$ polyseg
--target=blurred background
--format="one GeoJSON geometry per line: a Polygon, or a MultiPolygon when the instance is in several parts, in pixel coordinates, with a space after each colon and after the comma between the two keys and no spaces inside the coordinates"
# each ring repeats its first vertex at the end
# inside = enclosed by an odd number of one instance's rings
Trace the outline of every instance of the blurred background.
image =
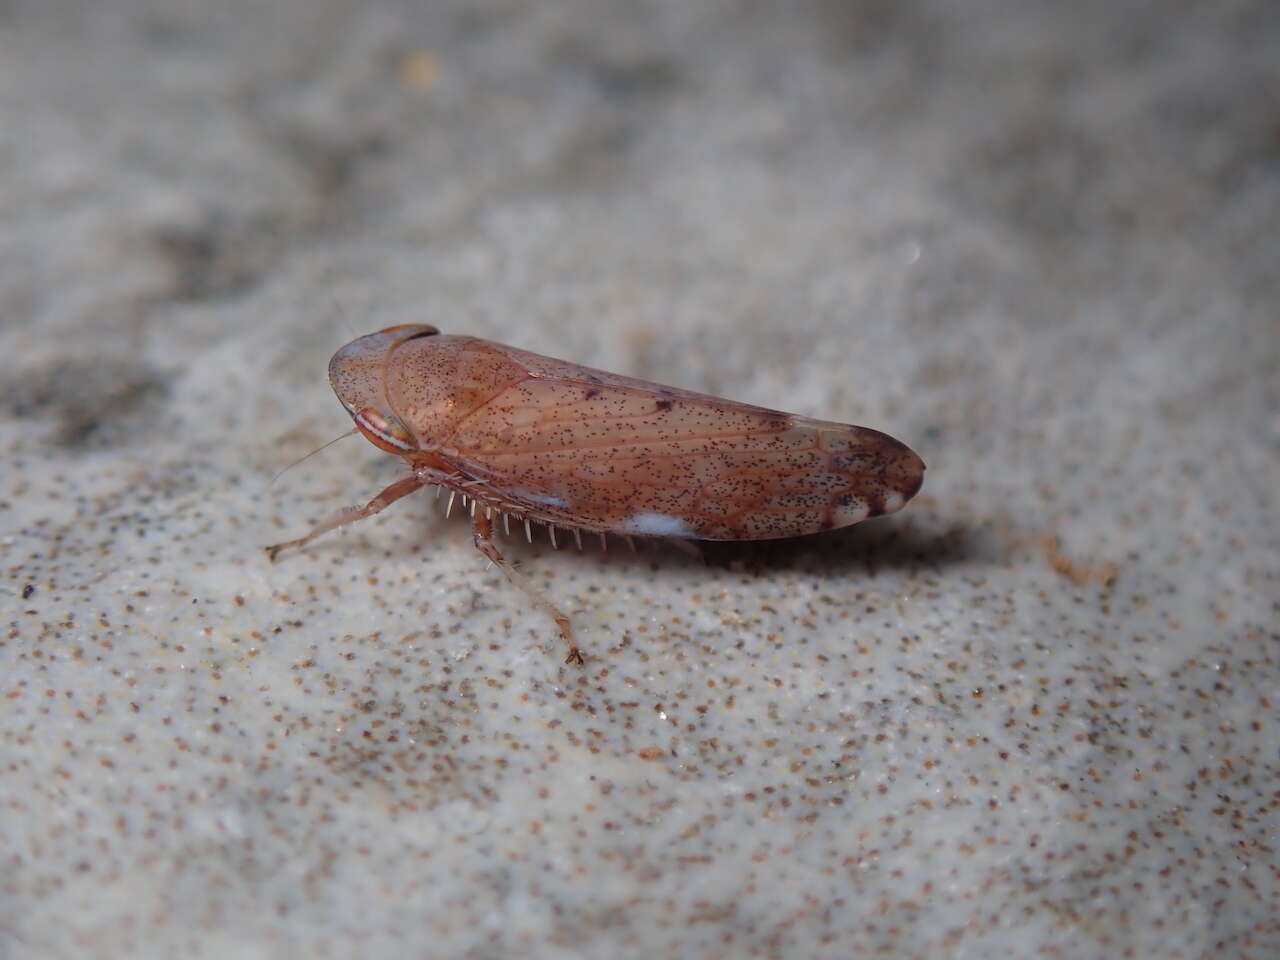
{"type": "Polygon", "coordinates": [[[1275,3],[751,0],[223,0],[0,0],[0,607],[0,956],[792,956],[1274,956],[1280,949],[1275,861],[1280,490],[1280,10],[1275,3]],[[273,474],[350,426],[324,379],[330,354],[360,333],[419,321],[643,378],[893,433],[929,462],[924,491],[904,513],[831,537],[717,553],[707,567],[661,549],[634,559],[512,546],[512,555],[574,618],[593,659],[577,673],[560,665],[553,628],[471,550],[467,528],[421,497],[271,567],[258,549],[379,490],[400,467],[355,438],[268,484],[273,474]]]}

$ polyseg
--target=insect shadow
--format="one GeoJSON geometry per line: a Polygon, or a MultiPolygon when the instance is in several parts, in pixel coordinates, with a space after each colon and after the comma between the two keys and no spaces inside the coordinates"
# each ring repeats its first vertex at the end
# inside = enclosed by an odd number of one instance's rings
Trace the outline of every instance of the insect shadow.
{"type": "Polygon", "coordinates": [[[993,559],[1000,552],[988,533],[963,526],[920,523],[899,524],[887,520],[880,523],[873,522],[805,537],[753,542],[703,542],[699,544],[708,567],[735,567],[763,575],[772,571],[805,570],[874,575],[879,570],[935,571],[993,559]]]}

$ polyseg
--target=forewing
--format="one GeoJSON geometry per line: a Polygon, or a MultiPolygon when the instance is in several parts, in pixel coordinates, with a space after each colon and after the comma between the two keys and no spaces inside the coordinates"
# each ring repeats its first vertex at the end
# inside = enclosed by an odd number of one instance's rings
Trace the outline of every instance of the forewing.
{"type": "Polygon", "coordinates": [[[875,430],[821,421],[622,378],[531,377],[503,391],[463,419],[445,445],[459,469],[502,498],[507,509],[566,526],[599,531],[722,540],[788,537],[838,527],[900,508],[920,486],[924,464],[907,446],[875,430]]]}

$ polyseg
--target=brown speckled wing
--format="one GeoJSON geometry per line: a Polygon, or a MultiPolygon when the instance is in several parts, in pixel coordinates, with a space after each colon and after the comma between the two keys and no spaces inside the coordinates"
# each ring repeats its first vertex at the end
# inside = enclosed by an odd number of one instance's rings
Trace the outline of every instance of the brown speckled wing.
{"type": "Polygon", "coordinates": [[[920,487],[925,465],[915,453],[894,438],[867,428],[819,421],[597,372],[574,368],[577,376],[532,376],[509,387],[463,418],[443,446],[458,469],[500,496],[507,509],[562,526],[602,532],[724,540],[790,537],[843,526],[899,509],[920,487]]]}

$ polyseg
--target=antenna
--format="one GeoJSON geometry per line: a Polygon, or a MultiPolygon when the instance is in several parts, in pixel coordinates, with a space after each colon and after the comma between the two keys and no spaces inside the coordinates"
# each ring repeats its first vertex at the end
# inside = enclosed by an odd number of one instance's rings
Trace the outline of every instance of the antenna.
{"type": "Polygon", "coordinates": [[[271,480],[268,485],[268,490],[287,472],[298,466],[312,457],[322,452],[339,441],[358,433],[357,429],[354,428],[324,444],[320,447],[308,453],[287,466],[277,473],[271,480]]]}

